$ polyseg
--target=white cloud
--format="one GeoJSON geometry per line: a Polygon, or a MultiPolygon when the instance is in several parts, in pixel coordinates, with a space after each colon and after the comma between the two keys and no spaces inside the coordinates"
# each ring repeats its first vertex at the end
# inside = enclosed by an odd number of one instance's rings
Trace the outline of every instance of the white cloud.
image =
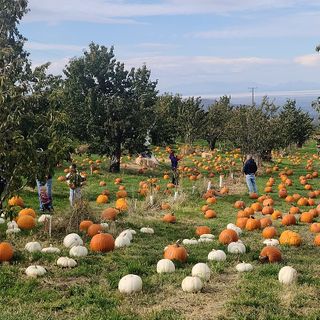
{"type": "Polygon", "coordinates": [[[294,6],[313,5],[319,5],[316,1],[302,0],[230,0],[226,1],[216,0],[165,0],[142,3],[137,1],[91,0],[54,0],[29,0],[29,6],[31,11],[25,18],[26,21],[42,21],[51,23],[62,21],[83,21],[99,23],[137,23],[133,18],[148,16],[177,15],[212,14],[226,14],[234,12],[261,11],[261,10],[281,8],[289,8],[294,6]]]}
{"type": "Polygon", "coordinates": [[[86,47],[84,46],[73,45],[61,44],[56,44],[46,43],[34,42],[30,41],[32,42],[27,42],[25,43],[25,47],[27,50],[44,51],[58,50],[59,51],[81,51],[86,47]]]}
{"type": "Polygon", "coordinates": [[[316,54],[312,54],[300,56],[295,58],[294,61],[295,62],[303,66],[312,67],[320,67],[320,54],[314,53],[316,54]]]}

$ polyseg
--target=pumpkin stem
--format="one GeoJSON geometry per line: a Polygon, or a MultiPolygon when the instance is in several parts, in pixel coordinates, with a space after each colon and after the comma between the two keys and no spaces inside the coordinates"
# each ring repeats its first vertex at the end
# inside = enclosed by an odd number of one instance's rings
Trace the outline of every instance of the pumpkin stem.
{"type": "Polygon", "coordinates": [[[176,241],[176,246],[180,246],[180,245],[182,242],[182,240],[180,239],[176,241]]]}

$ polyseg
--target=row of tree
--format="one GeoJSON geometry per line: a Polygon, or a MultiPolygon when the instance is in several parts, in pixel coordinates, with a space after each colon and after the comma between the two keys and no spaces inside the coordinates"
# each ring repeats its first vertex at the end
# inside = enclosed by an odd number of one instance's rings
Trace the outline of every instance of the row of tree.
{"type": "Polygon", "coordinates": [[[120,158],[124,151],[133,154],[144,150],[146,137],[150,137],[154,145],[167,145],[182,141],[191,145],[196,139],[206,139],[211,149],[215,147],[217,141],[228,141],[232,146],[241,148],[244,153],[251,152],[262,155],[270,155],[272,149],[282,148],[294,143],[301,146],[312,133],[312,119],[295,105],[295,101],[288,101],[281,110],[266,98],[260,106],[232,106],[229,97],[223,97],[204,110],[201,99],[192,97],[185,99],[178,95],[166,94],[158,96],[157,81],[151,81],[151,72],[145,67],[126,69],[125,65],[116,59],[113,47],[109,48],[92,43],[82,56],[72,59],[65,68],[63,76],[55,76],[46,74],[50,63],[32,69],[28,53],[24,48],[25,39],[19,32],[17,27],[23,15],[27,13],[27,0],[2,0],[0,38],[0,175],[7,180],[6,190],[0,196],[3,199],[28,183],[34,183],[35,177],[42,177],[51,172],[58,162],[68,157],[69,153],[80,143],[87,143],[90,147],[90,152],[110,156],[110,171],[115,172],[120,171],[120,158]]]}

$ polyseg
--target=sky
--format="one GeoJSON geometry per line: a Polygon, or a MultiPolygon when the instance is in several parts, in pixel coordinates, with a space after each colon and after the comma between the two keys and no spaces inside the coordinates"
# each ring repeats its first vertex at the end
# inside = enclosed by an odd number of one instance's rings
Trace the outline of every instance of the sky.
{"type": "Polygon", "coordinates": [[[28,40],[25,47],[31,54],[31,60],[35,66],[50,60],[50,71],[55,74],[60,74],[70,58],[81,56],[91,41],[107,47],[114,46],[117,59],[125,63],[127,68],[136,67],[146,64],[152,73],[152,79],[157,80],[160,93],[166,92],[206,97],[213,97],[225,94],[242,97],[250,97],[249,87],[255,87],[256,95],[275,94],[279,93],[284,96],[297,95],[305,95],[320,96],[320,54],[315,52],[316,45],[320,43],[320,0],[89,0],[29,0],[29,12],[20,23],[20,31],[28,40]]]}

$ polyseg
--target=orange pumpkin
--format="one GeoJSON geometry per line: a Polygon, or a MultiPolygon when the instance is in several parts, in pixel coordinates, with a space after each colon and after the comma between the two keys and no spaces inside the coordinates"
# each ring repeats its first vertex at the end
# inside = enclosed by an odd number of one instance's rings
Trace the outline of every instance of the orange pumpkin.
{"type": "Polygon", "coordinates": [[[79,226],[79,230],[81,231],[85,231],[85,233],[88,229],[93,223],[92,221],[88,220],[85,220],[81,221],[81,222],[79,226]]]}
{"type": "Polygon", "coordinates": [[[236,222],[236,226],[242,229],[245,229],[246,224],[248,220],[248,218],[246,217],[241,217],[237,218],[236,222]]]}
{"type": "Polygon", "coordinates": [[[275,210],[272,214],[271,216],[273,220],[278,220],[276,219],[282,218],[282,212],[278,210],[275,210]]]}
{"type": "Polygon", "coordinates": [[[18,227],[22,230],[29,230],[35,227],[36,223],[34,218],[32,216],[28,215],[23,215],[19,217],[18,217],[17,221],[18,227]]]}
{"type": "Polygon", "coordinates": [[[237,242],[238,240],[238,235],[234,230],[228,229],[226,229],[222,231],[219,236],[219,242],[223,244],[230,244],[232,242],[237,242]]]}
{"type": "Polygon", "coordinates": [[[107,233],[100,233],[93,236],[90,242],[90,247],[92,251],[97,252],[108,252],[114,250],[115,244],[115,243],[114,239],[112,235],[107,233]]]}
{"type": "Polygon", "coordinates": [[[262,214],[265,215],[271,215],[274,211],[273,207],[269,205],[267,206],[265,206],[262,210],[262,214]]]}
{"type": "Polygon", "coordinates": [[[315,239],[314,240],[314,245],[319,246],[320,246],[320,235],[316,235],[315,239]]]}
{"type": "Polygon", "coordinates": [[[127,192],[124,190],[118,190],[120,191],[116,192],[116,197],[119,198],[126,198],[127,196],[127,192]]]}
{"type": "Polygon", "coordinates": [[[251,231],[258,229],[262,228],[261,227],[261,224],[259,219],[255,219],[254,217],[250,217],[247,221],[246,226],[246,230],[251,231]]]}
{"type": "Polygon", "coordinates": [[[161,209],[164,210],[169,210],[171,207],[169,203],[162,203],[161,205],[161,209]]]}
{"type": "Polygon", "coordinates": [[[107,208],[102,212],[101,217],[102,220],[115,220],[119,212],[119,210],[109,207],[111,208],[107,208]]]}
{"type": "Polygon", "coordinates": [[[314,218],[314,215],[312,213],[308,212],[303,212],[300,217],[300,221],[306,223],[312,223],[314,218]]]}
{"type": "Polygon", "coordinates": [[[102,195],[102,194],[98,196],[96,200],[97,203],[100,204],[104,204],[108,202],[108,196],[106,195],[102,195]]]}
{"type": "Polygon", "coordinates": [[[242,209],[245,208],[245,202],[241,200],[239,200],[234,203],[234,207],[238,209],[242,209]]]}
{"type": "Polygon", "coordinates": [[[297,207],[293,206],[289,209],[289,213],[292,214],[296,214],[300,213],[300,209],[297,207]]]}
{"type": "Polygon", "coordinates": [[[0,262],[9,261],[13,258],[14,251],[12,245],[7,242],[1,242],[0,245],[0,262]]]}
{"type": "Polygon", "coordinates": [[[182,262],[184,262],[186,261],[188,256],[187,251],[183,246],[180,246],[177,242],[176,244],[170,245],[168,246],[164,252],[164,257],[165,259],[174,260],[182,262]]]}
{"type": "Polygon", "coordinates": [[[282,258],[281,251],[277,248],[273,246],[267,246],[265,247],[264,247],[260,253],[260,254],[259,258],[261,262],[268,262],[272,263],[281,261],[282,258]]]}
{"type": "Polygon", "coordinates": [[[253,203],[251,206],[251,207],[254,211],[255,212],[261,212],[263,208],[259,202],[255,202],[257,203],[253,203]]]}
{"type": "Polygon", "coordinates": [[[93,237],[93,236],[98,234],[102,232],[103,230],[102,226],[99,224],[93,224],[89,226],[87,230],[87,234],[89,237],[93,237]]]}
{"type": "Polygon", "coordinates": [[[125,198],[121,198],[117,199],[115,206],[115,208],[121,211],[126,211],[128,210],[128,206],[127,202],[125,198]]]}
{"type": "Polygon", "coordinates": [[[217,216],[215,211],[211,209],[210,209],[206,211],[204,215],[206,219],[216,218],[216,216],[217,216]]]}
{"type": "Polygon", "coordinates": [[[34,210],[31,208],[27,208],[20,210],[19,215],[19,216],[28,215],[33,216],[31,217],[36,218],[36,214],[34,210]]]}
{"type": "Polygon", "coordinates": [[[294,215],[292,214],[288,214],[284,216],[283,215],[282,222],[281,220],[282,225],[288,226],[291,225],[295,225],[296,223],[296,219],[294,215]]]}
{"type": "Polygon", "coordinates": [[[282,233],[280,236],[279,241],[281,245],[300,246],[300,245],[302,241],[301,236],[297,233],[293,231],[289,230],[287,230],[283,232],[282,233]]]}
{"type": "Polygon", "coordinates": [[[209,227],[205,226],[198,226],[196,229],[196,233],[199,237],[200,236],[204,234],[209,234],[211,233],[211,229],[209,227]]]}
{"type": "Polygon", "coordinates": [[[18,196],[16,196],[12,197],[10,200],[9,198],[8,205],[11,206],[18,206],[23,208],[24,206],[24,202],[22,198],[18,196]]]}
{"type": "Polygon", "coordinates": [[[175,223],[176,221],[176,216],[175,218],[174,214],[170,213],[166,214],[165,214],[162,219],[163,222],[170,223],[175,223]]]}
{"type": "Polygon", "coordinates": [[[312,223],[310,226],[309,230],[313,233],[319,233],[320,231],[320,223],[312,223]]]}
{"type": "Polygon", "coordinates": [[[274,238],[277,234],[277,232],[275,228],[275,227],[270,226],[265,228],[264,228],[262,232],[262,234],[263,238],[268,239],[274,238]]]}
{"type": "Polygon", "coordinates": [[[264,228],[272,225],[272,220],[268,217],[264,217],[260,219],[260,224],[262,229],[264,228]]]}

